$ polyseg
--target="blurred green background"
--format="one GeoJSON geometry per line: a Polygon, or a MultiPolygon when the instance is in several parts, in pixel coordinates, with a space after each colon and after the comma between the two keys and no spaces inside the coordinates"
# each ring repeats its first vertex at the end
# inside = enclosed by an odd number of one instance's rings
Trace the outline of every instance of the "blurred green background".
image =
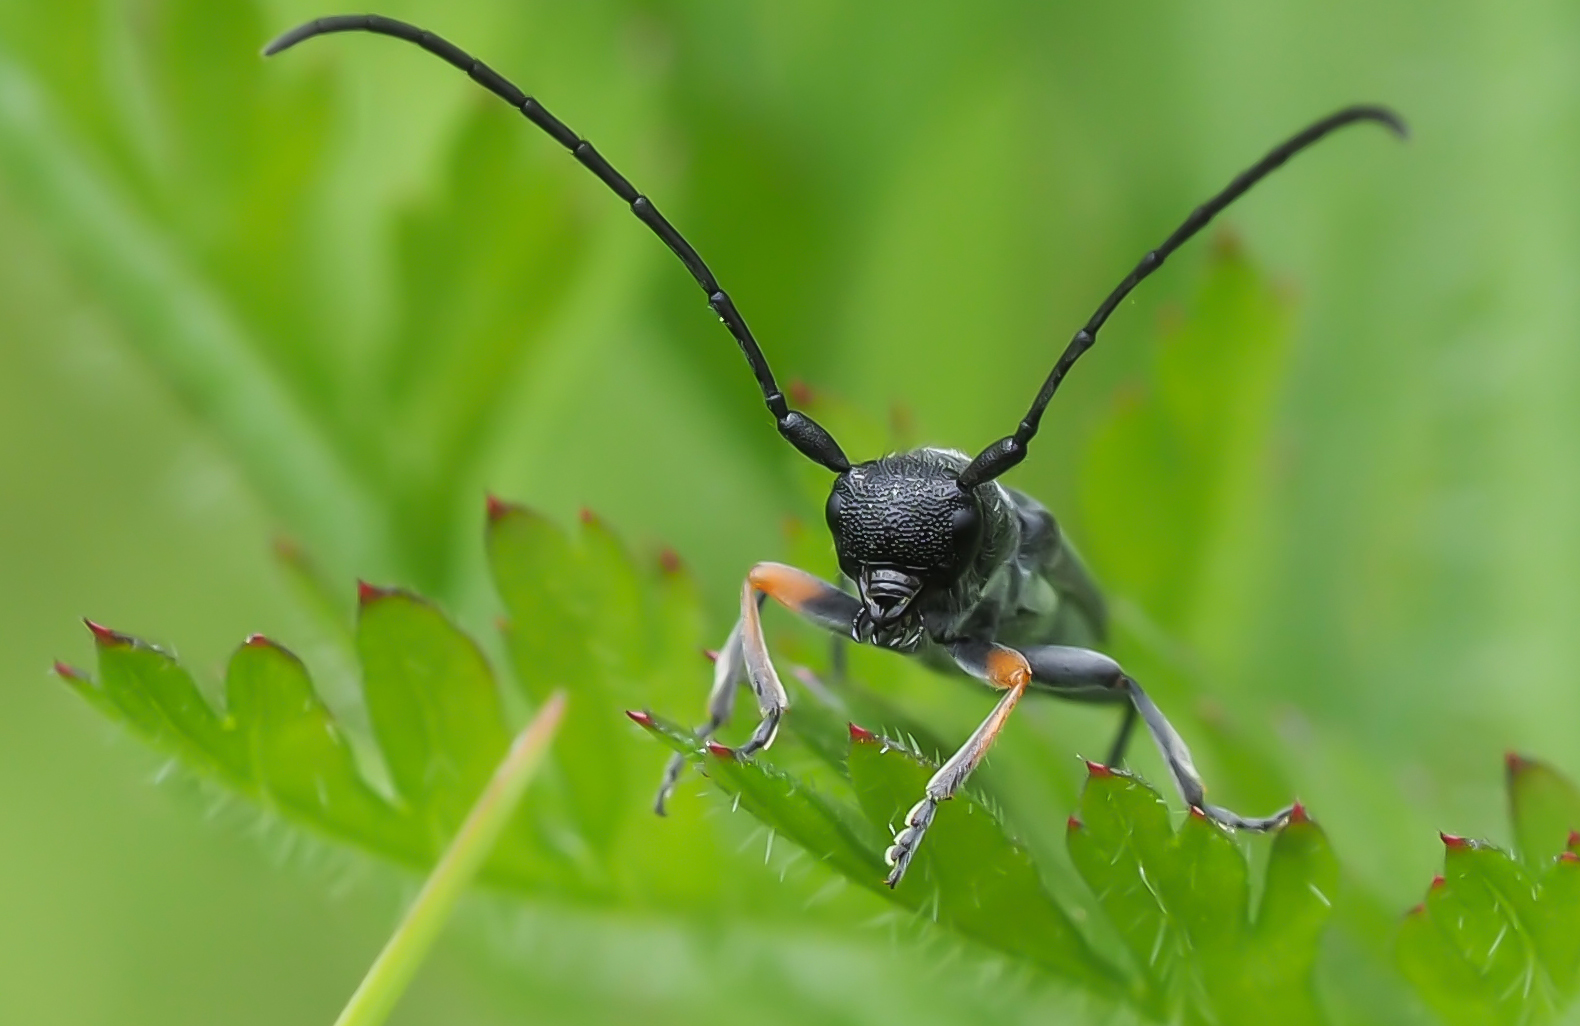
{"type": "MultiPolygon", "coordinates": [[[[1218,439],[1238,454],[1238,485],[1158,484],[1170,452],[1127,465],[1103,458],[1126,410],[1150,395],[1159,343],[1204,283],[1212,240],[1194,245],[1125,305],[1052,407],[1032,457],[1009,481],[1049,501],[1132,622],[1157,624],[1196,669],[1191,689],[1164,688],[1188,723],[1259,735],[1279,785],[1234,781],[1229,759],[1202,760],[1223,799],[1292,789],[1321,817],[1353,878],[1390,910],[1413,904],[1440,859],[1436,829],[1503,839],[1500,753],[1518,747],[1580,774],[1580,460],[1580,61],[1580,8],[1571,3],[1132,3],[406,2],[382,10],[444,33],[504,71],[597,145],[689,235],[741,305],[779,374],[883,418],[900,405],[922,439],[974,449],[1011,429],[1065,338],[1145,248],[1266,147],[1318,115],[1355,99],[1395,104],[1416,132],[1407,147],[1352,129],[1282,172],[1224,218],[1246,259],[1279,296],[1260,406],[1218,439]]],[[[404,885],[384,869],[307,846],[180,781],[159,786],[160,762],[74,700],[47,674],[51,659],[88,660],[82,615],[173,645],[203,675],[252,630],[292,643],[335,689],[334,651],[270,557],[274,537],[300,542],[350,599],[353,576],[422,588],[480,635],[495,611],[477,532],[485,490],[569,517],[591,506],[644,552],[671,544],[698,573],[720,636],[745,567],[787,554],[786,517],[818,518],[796,459],[777,437],[737,353],[680,267],[566,155],[452,70],[395,41],[339,37],[265,64],[256,51],[274,32],[327,11],[308,0],[9,0],[0,7],[0,953],[0,1023],[328,1023],[393,920],[404,885]]],[[[398,1023],[678,1021],[709,1013],[776,1021],[955,1021],[981,1004],[1005,1021],[1045,1021],[1066,999],[998,977],[885,923],[755,925],[749,910],[643,917],[477,906],[397,1014],[398,1023]]],[[[1211,411],[1213,378],[1203,374],[1190,401],[1211,411]]],[[[1047,772],[1075,780],[1078,764],[1058,753],[1047,772]]]]}

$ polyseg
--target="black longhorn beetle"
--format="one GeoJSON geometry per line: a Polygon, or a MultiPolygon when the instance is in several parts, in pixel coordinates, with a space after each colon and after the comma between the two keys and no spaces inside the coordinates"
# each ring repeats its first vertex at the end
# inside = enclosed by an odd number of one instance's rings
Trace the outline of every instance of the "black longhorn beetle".
{"type": "MultiPolygon", "coordinates": [[[[710,306],[739,344],[782,435],[802,454],[837,475],[825,510],[842,574],[855,585],[856,596],[801,570],[769,561],[752,566],[743,585],[740,617],[717,656],[706,721],[696,732],[705,742],[728,721],[739,682],[749,682],[762,715],[757,729],[733,754],[745,758],[772,744],[789,699],[765,644],[759,609],[768,596],[823,629],[980,679],[1002,695],[990,715],[932,778],[886,852],[889,886],[900,882],[941,801],[951,798],[981,761],[1021,697],[1029,688],[1080,701],[1127,704],[1108,762],[1120,763],[1137,715],[1145,722],[1185,802],[1223,826],[1264,832],[1286,822],[1295,806],[1255,819],[1209,803],[1185,743],[1139,685],[1111,658],[1087,647],[1102,640],[1106,618],[1101,596],[1043,505],[995,480],[1022,461],[1047,406],[1066,374],[1125,296],[1216,215],[1285,161],[1344,125],[1371,120],[1405,137],[1404,122],[1386,107],[1350,106],[1312,124],[1275,148],[1191,214],[1159,247],[1147,253],[1068,343],[1015,432],[971,456],[930,446],[853,465],[827,431],[805,414],[790,408],[745,320],[699,255],[651,202],[586,141],[501,75],[442,38],[406,23],[373,14],[319,18],[281,35],[264,49],[269,56],[317,35],[362,30],[413,43],[465,72],[566,148],[668,246],[702,287],[710,306]]],[[[660,813],[685,764],[678,755],[668,766],[654,807],[660,813]]]]}

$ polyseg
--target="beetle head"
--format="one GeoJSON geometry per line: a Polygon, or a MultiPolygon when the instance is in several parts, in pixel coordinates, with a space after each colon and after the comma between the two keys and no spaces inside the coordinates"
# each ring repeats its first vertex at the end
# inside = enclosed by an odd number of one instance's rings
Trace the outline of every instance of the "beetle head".
{"type": "Polygon", "coordinates": [[[959,469],[939,453],[923,451],[880,458],[851,468],[837,477],[825,509],[842,572],[857,583],[863,608],[853,625],[853,636],[860,641],[874,640],[888,647],[911,647],[921,639],[921,606],[927,593],[944,594],[974,562],[982,545],[983,513],[977,493],[961,489],[956,482],[959,469]]]}

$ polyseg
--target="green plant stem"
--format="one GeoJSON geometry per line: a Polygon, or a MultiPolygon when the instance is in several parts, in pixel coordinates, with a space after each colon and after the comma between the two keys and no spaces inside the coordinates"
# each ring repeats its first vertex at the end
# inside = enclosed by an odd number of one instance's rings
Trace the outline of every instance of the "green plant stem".
{"type": "Polygon", "coordinates": [[[336,1026],[378,1026],[383,1023],[410,982],[465,889],[486,858],[540,764],[564,713],[564,692],[555,692],[535,718],[520,732],[402,921],[336,1021],[336,1026]]]}

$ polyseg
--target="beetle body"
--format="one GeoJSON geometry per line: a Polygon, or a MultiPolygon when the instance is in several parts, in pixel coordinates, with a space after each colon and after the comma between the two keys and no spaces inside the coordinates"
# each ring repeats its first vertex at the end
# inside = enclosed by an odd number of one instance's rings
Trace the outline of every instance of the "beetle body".
{"type": "Polygon", "coordinates": [[[1094,645],[1104,638],[1107,616],[1100,593],[1060,531],[1052,514],[1032,497],[993,481],[967,493],[958,488],[958,476],[971,458],[958,450],[924,447],[854,466],[836,479],[826,510],[842,574],[854,585],[863,607],[850,627],[853,640],[921,657],[939,669],[958,669],[939,651],[962,639],[997,640],[1010,644],[1094,645]]]}

